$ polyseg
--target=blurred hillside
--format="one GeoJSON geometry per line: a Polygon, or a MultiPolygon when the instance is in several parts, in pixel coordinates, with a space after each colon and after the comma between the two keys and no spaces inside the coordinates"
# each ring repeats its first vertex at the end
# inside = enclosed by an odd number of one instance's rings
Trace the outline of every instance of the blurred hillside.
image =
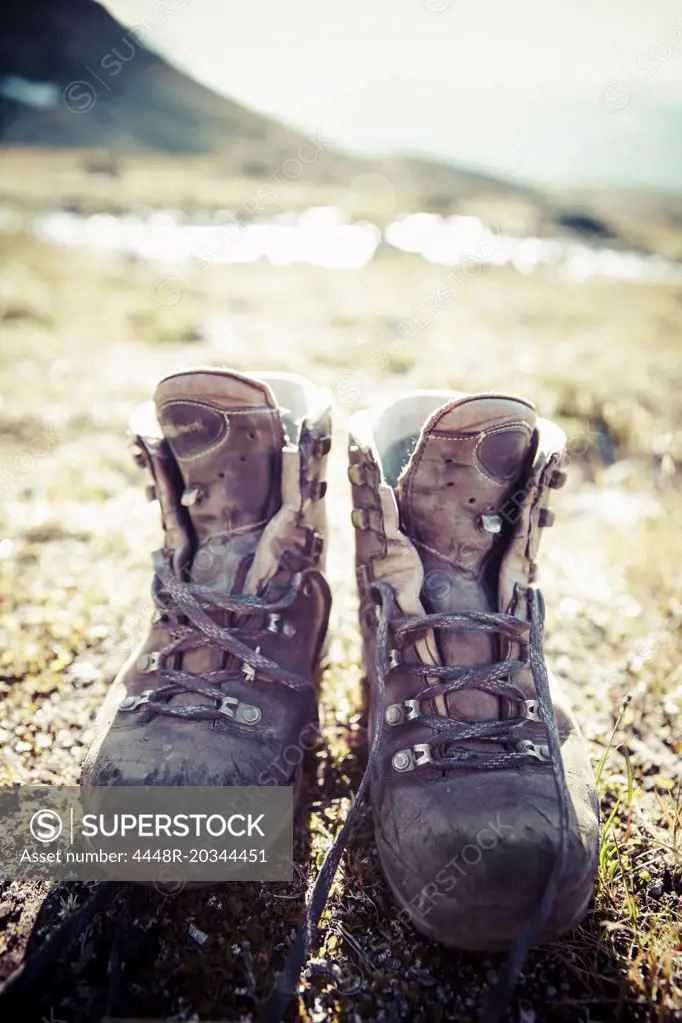
{"type": "Polygon", "coordinates": [[[126,149],[158,149],[181,153],[217,152],[236,145],[246,145],[255,160],[261,150],[269,162],[300,144],[300,135],[211,91],[174,68],[144,47],[145,36],[154,34],[154,19],[136,29],[126,29],[95,0],[9,0],[3,10],[3,33],[0,42],[0,75],[5,77],[5,94],[0,101],[0,134],[5,142],[49,146],[109,146],[126,149]],[[39,92],[31,93],[30,82],[48,86],[41,101],[39,92]],[[22,95],[21,83],[29,83],[22,95]]]}
{"type": "Polygon", "coordinates": [[[265,178],[303,151],[306,185],[347,185],[367,174],[384,176],[399,196],[423,198],[425,207],[447,211],[463,198],[490,201],[516,216],[543,214],[546,205],[541,193],[488,176],[408,156],[368,160],[346,156],[334,148],[332,139],[311,138],[216,93],[197,82],[145,47],[172,12],[150,13],[144,24],[128,30],[94,0],[8,0],[3,10],[3,33],[0,42],[0,140],[9,146],[104,149],[118,157],[163,151],[184,157],[214,156],[216,173],[224,177],[265,178]]]}
{"type": "MultiPolygon", "coordinates": [[[[188,210],[233,207],[251,202],[259,182],[278,177],[277,202],[267,212],[333,202],[355,217],[370,215],[381,224],[404,210],[476,215],[502,231],[526,234],[568,232],[681,257],[682,197],[629,192],[567,191],[550,193],[442,162],[400,154],[369,158],[346,154],[319,131],[305,135],[205,87],[147,48],[186,0],[171,0],[151,6],[141,24],[128,29],[95,0],[5,0],[0,41],[0,142],[5,144],[0,175],[0,202],[120,212],[137,204],[158,207],[173,206],[188,210]],[[35,147],[52,151],[36,160],[35,147]]],[[[377,135],[390,137],[382,112],[377,135]]]]}

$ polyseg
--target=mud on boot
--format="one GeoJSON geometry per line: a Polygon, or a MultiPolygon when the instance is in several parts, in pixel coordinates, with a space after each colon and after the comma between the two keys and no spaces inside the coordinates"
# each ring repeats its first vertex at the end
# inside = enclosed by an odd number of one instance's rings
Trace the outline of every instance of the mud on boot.
{"type": "Polygon", "coordinates": [[[296,785],[300,777],[299,762],[289,764],[282,754],[317,728],[316,678],[327,628],[331,599],[324,573],[326,524],[324,471],[332,439],[328,395],[302,377],[286,374],[247,375],[219,369],[196,369],[173,374],[160,381],[153,402],[141,407],[131,421],[138,461],[152,472],[151,496],[160,501],[165,545],[153,555],[152,616],[149,633],[113,683],[97,722],[96,736],[83,765],[83,785],[241,786],[271,784],[296,785]]]}
{"type": "Polygon", "coordinates": [[[467,950],[494,950],[551,939],[581,920],[590,901],[598,856],[598,801],[587,749],[566,700],[545,665],[542,648],[543,604],[534,582],[540,533],[553,519],[546,502],[551,489],[561,485],[565,438],[559,427],[538,417],[530,403],[510,396],[415,392],[376,412],[357,413],[350,422],[350,476],[353,494],[361,625],[371,693],[370,735],[383,734],[369,771],[377,844],[385,875],[399,905],[421,932],[443,943],[467,950]]]}

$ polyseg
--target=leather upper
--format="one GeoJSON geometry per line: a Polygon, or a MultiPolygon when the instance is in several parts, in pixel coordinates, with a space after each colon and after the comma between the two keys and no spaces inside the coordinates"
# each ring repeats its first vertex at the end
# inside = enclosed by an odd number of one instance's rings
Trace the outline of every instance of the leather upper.
{"type": "MultiPolygon", "coordinates": [[[[370,731],[377,729],[376,616],[373,582],[391,583],[399,613],[420,617],[429,614],[467,612],[506,612],[523,621],[527,616],[525,595],[535,576],[540,533],[552,521],[546,505],[551,488],[561,485],[565,439],[559,428],[539,418],[527,401],[499,395],[470,396],[420,392],[378,412],[358,414],[351,422],[349,478],[352,486],[361,625],[370,689],[370,731]]],[[[556,784],[547,764],[535,760],[505,770],[441,769],[435,763],[396,771],[395,754],[422,744],[438,744],[431,727],[418,718],[393,726],[385,722],[382,754],[370,785],[379,853],[394,894],[424,932],[462,948],[508,947],[539,899],[555,855],[559,834],[556,784]],[[457,886],[436,879],[489,822],[498,820],[504,827],[493,847],[457,886]],[[425,898],[431,900],[426,917],[421,912],[425,898]]],[[[565,900],[553,910],[552,933],[565,929],[583,911],[591,891],[598,846],[598,804],[588,754],[568,704],[551,677],[552,696],[571,796],[570,873],[564,880],[565,900]]],[[[484,666],[506,659],[525,659],[521,645],[494,633],[449,629],[426,630],[397,653],[385,678],[386,706],[403,705],[438,677],[419,677],[401,667],[401,662],[462,667],[484,666]]],[[[517,702],[473,687],[423,701],[422,714],[437,713],[462,722],[512,718],[520,713],[517,702]]],[[[528,719],[514,737],[540,746],[546,742],[543,722],[528,719]]],[[[514,681],[529,702],[536,696],[529,667],[515,672],[514,681]]],[[[456,744],[459,749],[494,750],[491,740],[468,739],[456,744]]]]}
{"type": "MultiPolygon", "coordinates": [[[[165,545],[155,556],[155,566],[168,565],[177,579],[223,594],[249,594],[273,603],[303,578],[294,603],[280,614],[238,614],[213,608],[209,614],[218,627],[232,628],[242,641],[268,659],[314,682],[327,628],[331,598],[324,574],[325,536],[324,473],[331,440],[331,418],[326,396],[303,378],[280,374],[260,378],[219,370],[197,370],[174,374],[159,382],[154,408],[141,410],[132,421],[140,460],[152,472],[154,496],[160,501],[165,545]]],[[[148,635],[114,681],[98,722],[96,738],[84,762],[84,784],[246,784],[290,783],[296,764],[282,764],[282,749],[299,742],[301,732],[318,720],[315,687],[296,692],[252,670],[218,645],[205,645],[169,655],[166,665],[222,685],[226,694],[260,709],[260,721],[249,726],[226,718],[196,721],[159,714],[147,705],[130,712],[121,708],[126,700],[159,686],[158,671],[149,670],[149,656],[164,649],[181,623],[176,616],[156,612],[148,635]]],[[[213,706],[215,701],[199,693],[182,691],[167,702],[179,706],[213,706]]]]}

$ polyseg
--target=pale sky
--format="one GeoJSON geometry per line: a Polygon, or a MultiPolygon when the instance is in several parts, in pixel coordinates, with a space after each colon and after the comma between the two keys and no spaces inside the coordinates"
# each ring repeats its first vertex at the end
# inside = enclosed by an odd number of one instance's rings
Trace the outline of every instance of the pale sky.
{"type": "Polygon", "coordinates": [[[634,185],[638,187],[682,188],[682,127],[669,101],[682,104],[682,0],[336,0],[106,0],[106,5],[124,24],[145,27],[144,40],[199,80],[237,100],[303,130],[321,131],[330,144],[360,152],[412,152],[549,185],[570,182],[634,185]]]}
{"type": "Polygon", "coordinates": [[[339,96],[385,77],[428,79],[449,85],[480,90],[567,91],[582,86],[586,91],[612,79],[644,76],[636,61],[653,48],[663,57],[672,48],[672,55],[659,66],[652,82],[658,92],[674,87],[682,93],[682,4],[677,0],[502,0],[345,0],[335,3],[322,0],[146,0],[107,0],[106,6],[125,23],[157,26],[153,38],[159,47],[198,78],[248,104],[295,123],[339,96]],[[666,42],[666,37],[677,32],[678,39],[666,42]],[[428,10],[448,9],[439,15],[428,10]]]}

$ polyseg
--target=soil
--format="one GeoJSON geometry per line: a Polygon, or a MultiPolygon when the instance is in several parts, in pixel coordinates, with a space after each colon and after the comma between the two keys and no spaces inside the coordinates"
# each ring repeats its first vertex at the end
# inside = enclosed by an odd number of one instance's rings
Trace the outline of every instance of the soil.
{"type": "MultiPolygon", "coordinates": [[[[28,978],[7,1019],[79,1023],[103,1019],[252,1020],[283,962],[318,867],[356,792],[366,754],[361,660],[351,550],[350,502],[344,462],[348,415],[367,404],[414,387],[512,391],[533,398],[543,415],[558,419],[569,435],[570,482],[554,501],[558,520],[543,538],[540,582],[548,608],[547,658],[574,701],[598,771],[605,826],[598,886],[586,920],[567,937],[530,954],[507,1019],[519,1021],[671,1021],[682,1018],[680,719],[682,697],[679,568],[682,545],[681,288],[670,284],[563,279],[547,269],[531,275],[487,267],[468,277],[397,346],[394,325],[411,317],[449,271],[412,256],[383,252],[363,270],[326,270],[309,266],[211,265],[171,309],[155,303],[164,266],[118,257],[48,247],[19,230],[0,233],[2,265],[2,396],[0,400],[0,575],[3,593],[0,656],[0,784],[75,784],[107,684],[146,627],[151,552],[159,543],[158,512],[145,501],[143,475],[131,459],[125,434],[127,418],[163,374],[186,364],[212,364],[304,372],[332,391],[337,426],[329,478],[330,579],[335,600],[329,660],[321,685],[325,744],[306,764],[306,809],[297,825],[295,881],[291,884],[233,884],[206,890],[109,889],[55,950],[45,944],[58,924],[89,903],[91,892],[82,884],[52,890],[14,880],[0,887],[0,967],[3,978],[47,948],[47,966],[28,978]]],[[[400,920],[378,866],[370,811],[365,809],[336,881],[294,1018],[303,1020],[472,1021],[499,974],[504,957],[458,953],[421,938],[400,920]]]]}

